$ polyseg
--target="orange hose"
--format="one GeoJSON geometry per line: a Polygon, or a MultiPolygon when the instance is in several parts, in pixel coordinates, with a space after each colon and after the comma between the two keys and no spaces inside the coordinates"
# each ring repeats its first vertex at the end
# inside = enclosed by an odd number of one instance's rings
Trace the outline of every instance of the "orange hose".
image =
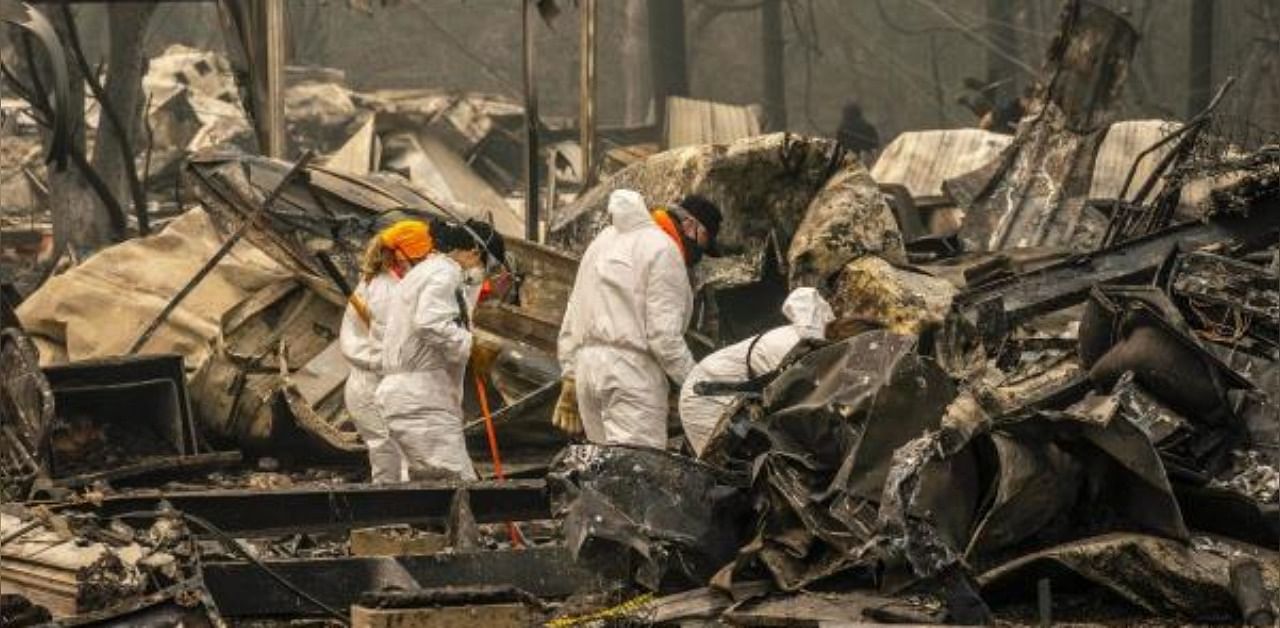
{"type": "MultiPolygon", "coordinates": [[[[495,428],[491,415],[487,398],[487,394],[482,376],[477,373],[475,377],[477,396],[485,422],[487,437],[496,476],[498,480],[505,480],[495,428]]],[[[514,522],[507,522],[509,536],[513,547],[524,547],[514,522]]]]}

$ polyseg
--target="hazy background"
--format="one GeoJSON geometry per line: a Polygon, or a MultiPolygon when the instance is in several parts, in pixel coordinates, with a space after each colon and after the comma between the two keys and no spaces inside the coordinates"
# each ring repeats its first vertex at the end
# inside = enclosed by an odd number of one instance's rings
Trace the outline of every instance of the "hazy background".
{"type": "MultiPolygon", "coordinates": [[[[902,130],[974,125],[974,117],[955,101],[963,78],[1009,77],[1008,96],[1030,79],[1056,29],[1061,3],[1056,0],[783,0],[782,15],[787,130],[813,134],[833,134],[845,102],[857,99],[885,142],[902,130]]],[[[428,87],[501,93],[519,100],[521,0],[374,0],[366,11],[344,0],[288,0],[293,62],[342,68],[353,89],[428,87]]],[[[1235,121],[1274,132],[1280,125],[1280,4],[1272,0],[1108,0],[1100,3],[1126,14],[1142,36],[1125,92],[1123,118],[1186,118],[1189,107],[1193,4],[1208,2],[1213,27],[1202,34],[1212,49],[1211,82],[1215,86],[1231,74],[1241,79],[1223,110],[1235,121]]],[[[743,104],[763,102],[761,13],[758,0],[684,0],[690,91],[693,97],[743,104]]],[[[599,0],[598,119],[603,126],[639,122],[649,86],[647,0],[599,0]],[[633,105],[628,119],[628,85],[633,105]]],[[[561,0],[562,14],[550,25],[537,22],[537,71],[542,112],[547,118],[577,114],[578,10],[570,0],[561,0]]],[[[153,55],[173,42],[214,49],[224,47],[214,3],[167,3],[158,9],[146,38],[153,55]]],[[[93,56],[105,39],[101,5],[75,5],[93,56]]]]}

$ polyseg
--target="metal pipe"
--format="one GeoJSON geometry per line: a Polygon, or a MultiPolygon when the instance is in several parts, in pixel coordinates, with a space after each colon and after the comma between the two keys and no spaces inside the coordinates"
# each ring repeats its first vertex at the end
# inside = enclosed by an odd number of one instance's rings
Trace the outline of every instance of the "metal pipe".
{"type": "Polygon", "coordinates": [[[286,149],[284,103],[284,69],[286,50],[286,29],[283,0],[265,0],[263,7],[264,15],[266,93],[265,97],[266,119],[267,126],[265,152],[267,156],[280,159],[285,157],[286,149]]]}
{"type": "Polygon", "coordinates": [[[526,223],[525,236],[527,240],[538,242],[540,235],[538,167],[538,156],[539,152],[537,131],[538,121],[537,92],[535,82],[533,15],[536,10],[535,0],[524,0],[522,11],[523,62],[525,120],[525,194],[526,198],[525,219],[526,223]]]}

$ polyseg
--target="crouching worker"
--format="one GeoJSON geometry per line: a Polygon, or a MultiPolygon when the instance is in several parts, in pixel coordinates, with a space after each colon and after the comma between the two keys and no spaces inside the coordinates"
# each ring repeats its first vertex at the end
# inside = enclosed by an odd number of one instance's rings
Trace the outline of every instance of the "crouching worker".
{"type": "Polygon", "coordinates": [[[464,373],[474,344],[469,320],[488,264],[497,264],[506,252],[501,236],[488,224],[468,220],[467,224],[433,224],[434,251],[413,266],[393,291],[384,339],[383,378],[376,392],[377,406],[387,423],[392,438],[406,457],[410,479],[478,479],[465,447],[462,406],[464,373]]]}
{"type": "Polygon", "coordinates": [[[826,328],[835,318],[831,307],[814,288],[802,287],[792,291],[783,304],[782,312],[790,324],[774,329],[719,350],[706,357],[693,368],[681,389],[678,408],[684,432],[696,455],[701,456],[722,417],[734,401],[734,395],[699,395],[693,390],[699,382],[744,382],[774,370],[802,339],[824,339],[826,328]]]}
{"type": "Polygon", "coordinates": [[[396,223],[375,236],[366,248],[361,267],[361,280],[349,302],[342,320],[339,338],[340,350],[351,366],[344,390],[344,402],[355,426],[368,450],[372,482],[385,483],[402,481],[402,456],[399,448],[391,438],[385,421],[378,411],[375,400],[375,392],[381,378],[383,338],[392,291],[402,275],[417,261],[425,257],[432,249],[431,235],[425,222],[406,220],[396,223]]]}

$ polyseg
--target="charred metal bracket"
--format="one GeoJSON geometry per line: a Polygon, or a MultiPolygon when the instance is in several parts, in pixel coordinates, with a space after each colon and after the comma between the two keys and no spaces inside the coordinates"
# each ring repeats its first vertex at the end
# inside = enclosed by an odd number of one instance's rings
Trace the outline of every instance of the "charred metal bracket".
{"type": "MultiPolygon", "coordinates": [[[[225,532],[241,535],[263,535],[292,533],[304,531],[342,530],[398,523],[424,523],[445,521],[460,485],[433,483],[406,483],[393,485],[356,485],[265,491],[240,489],[167,493],[158,491],[106,497],[98,506],[66,505],[59,510],[87,510],[106,518],[141,512],[158,512],[165,506],[204,519],[225,532]]],[[[502,482],[479,482],[466,485],[472,511],[478,524],[550,518],[550,507],[544,482],[537,480],[509,480],[502,482]]]]}

